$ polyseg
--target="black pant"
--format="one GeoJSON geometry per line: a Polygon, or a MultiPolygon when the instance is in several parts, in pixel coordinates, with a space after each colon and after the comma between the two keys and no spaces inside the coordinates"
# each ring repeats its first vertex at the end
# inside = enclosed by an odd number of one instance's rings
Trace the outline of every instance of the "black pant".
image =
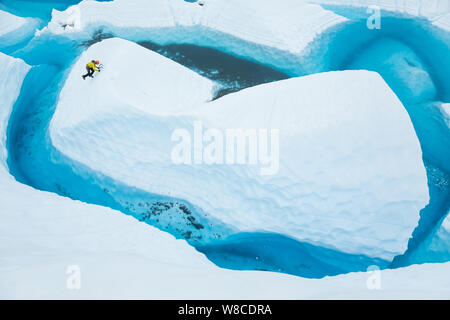
{"type": "Polygon", "coordinates": [[[87,71],[87,74],[83,75],[83,78],[88,77],[86,76],[93,77],[94,71],[94,69],[89,67],[86,67],[87,71]]]}

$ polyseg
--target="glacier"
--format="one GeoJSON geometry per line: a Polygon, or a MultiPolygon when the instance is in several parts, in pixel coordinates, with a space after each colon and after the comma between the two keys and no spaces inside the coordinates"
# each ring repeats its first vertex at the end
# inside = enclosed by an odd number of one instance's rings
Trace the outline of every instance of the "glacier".
{"type": "Polygon", "coordinates": [[[420,147],[407,113],[393,93],[376,74],[355,71],[323,74],[281,81],[245,89],[206,104],[202,104],[210,97],[211,85],[206,86],[194,72],[187,79],[176,64],[137,45],[120,39],[109,39],[96,44],[83,53],[68,76],[49,128],[52,143],[62,154],[106,176],[148,192],[184,199],[216,219],[243,232],[268,231],[289,235],[301,240],[350,253],[361,254],[389,260],[406,249],[405,245],[418,220],[418,213],[428,202],[428,191],[420,147]],[[253,167],[209,165],[200,166],[174,165],[170,158],[172,149],[171,132],[179,128],[191,128],[194,121],[203,121],[205,128],[280,128],[280,172],[272,177],[260,176],[258,168],[253,167]],[[89,56],[102,56],[108,68],[101,72],[94,83],[82,80],[79,71],[89,56]],[[131,56],[149,70],[122,62],[131,56]],[[396,228],[382,226],[388,218],[396,228]],[[183,97],[181,103],[163,97],[183,97]],[[131,70],[140,70],[136,76],[131,70]],[[361,91],[360,99],[354,94],[361,91]],[[333,166],[333,171],[323,170],[333,166]],[[296,97],[302,97],[294,104],[296,97]]]}
{"type": "MultiPolygon", "coordinates": [[[[330,297],[443,297],[449,285],[442,278],[448,263],[405,267],[411,264],[448,261],[448,108],[449,88],[445,81],[449,69],[448,50],[448,2],[437,0],[426,6],[423,2],[366,1],[357,5],[351,1],[284,1],[280,4],[230,1],[203,1],[204,5],[173,0],[153,2],[116,0],[109,2],[83,1],[78,5],[64,9],[77,1],[62,1],[50,15],[51,5],[42,6],[38,13],[5,0],[0,9],[20,16],[2,15],[13,21],[27,21],[28,29],[21,27],[3,37],[7,44],[0,51],[23,60],[33,66],[23,81],[20,96],[2,94],[4,132],[2,162],[6,163],[2,193],[5,223],[2,233],[11,242],[22,243],[19,254],[5,245],[1,251],[6,253],[1,264],[6,297],[197,297],[206,292],[201,274],[218,279],[222,287],[212,294],[216,297],[234,297],[235,279],[251,282],[241,297],[325,297],[324,291],[330,292],[330,297]],[[354,216],[363,223],[348,223],[349,218],[341,220],[345,232],[327,232],[337,237],[332,240],[321,226],[336,227],[328,217],[309,221],[319,229],[304,233],[308,226],[286,223],[278,225],[268,218],[258,226],[253,220],[208,211],[220,195],[204,199],[194,193],[201,185],[188,188],[186,180],[170,176],[174,183],[169,186],[162,173],[168,167],[160,164],[160,174],[146,172],[149,149],[156,160],[164,149],[150,143],[146,135],[159,136],[164,129],[170,141],[170,129],[196,129],[191,125],[200,118],[206,129],[265,124],[310,123],[301,119],[266,119],[253,109],[251,120],[241,106],[273,105],[283,109],[283,94],[298,98],[298,86],[310,88],[300,94],[312,96],[322,82],[337,92],[355,78],[385,98],[383,106],[394,106],[406,127],[395,129],[410,136],[411,157],[404,155],[411,164],[395,174],[416,168],[413,195],[407,187],[388,196],[412,196],[412,214],[395,216],[400,224],[392,224],[389,216],[354,216]],[[249,83],[237,76],[234,83],[216,81],[221,69],[198,70],[183,52],[195,51],[206,54],[203,46],[254,64],[255,71],[267,66],[279,74],[266,69],[267,80],[249,83]],[[98,77],[109,83],[110,100],[103,95],[91,109],[83,105],[89,98],[70,94],[62,85],[80,76],[73,70],[83,70],[82,61],[88,52],[100,56],[106,67],[98,77]],[[119,254],[108,249],[108,240],[132,255],[123,256],[117,269],[140,269],[142,275],[152,260],[151,269],[163,276],[142,281],[147,286],[156,281],[155,291],[145,292],[139,279],[132,280],[136,293],[117,292],[102,276],[107,264],[93,256],[103,253],[106,261],[115,262],[119,254]],[[115,60],[103,60],[101,46],[116,42],[127,49],[116,54],[127,57],[127,50],[137,57],[133,69],[141,68],[141,61],[152,61],[152,68],[145,65],[143,73],[158,75],[158,81],[148,75],[140,78],[123,98],[114,87],[130,71],[115,60]],[[67,266],[72,258],[93,267],[87,274],[98,282],[80,295],[57,286],[58,278],[53,275],[67,266]],[[143,242],[153,243],[155,238],[164,238],[164,253],[132,244],[136,239],[107,239],[103,243],[94,235],[123,225],[142,229],[143,242]],[[368,291],[364,285],[368,273],[335,274],[366,270],[371,263],[385,269],[393,258],[391,266],[400,269],[380,271],[393,284],[382,294],[368,291]],[[382,7],[383,27],[378,33],[364,30],[367,4],[382,7]],[[271,270],[313,278],[334,275],[307,283],[302,278],[259,272],[238,273],[217,268],[191,245],[220,267],[242,270],[271,270]],[[163,284],[175,279],[188,288],[189,284],[182,275],[192,278],[200,288],[188,296],[163,284]],[[68,107],[63,116],[60,109],[63,92],[68,100],[80,99],[80,113],[68,107]],[[194,72],[129,42],[117,39],[101,40],[118,37],[136,42],[191,68],[194,72]],[[163,232],[114,211],[122,211],[187,241],[177,240],[163,232]],[[72,234],[67,223],[57,232],[61,220],[53,211],[66,212],[65,218],[75,227],[72,234]],[[60,145],[53,145],[56,119],[62,123],[60,145]],[[85,211],[90,233],[75,217],[85,211]],[[46,288],[43,292],[31,291],[24,280],[46,288]],[[374,225],[360,229],[365,223],[369,225],[377,219],[385,226],[381,232],[374,225]],[[407,280],[420,274],[425,277],[414,287],[407,280]],[[276,80],[325,71],[337,71],[281,81],[276,80]],[[166,273],[159,263],[182,266],[166,273]],[[93,130],[99,117],[105,117],[101,132],[93,130]],[[8,171],[20,182],[51,193],[37,191],[14,181],[8,171]],[[156,188],[145,181],[151,176],[161,183],[156,188]],[[187,261],[196,264],[188,274],[183,271],[187,261]],[[86,254],[87,242],[99,244],[86,254]],[[371,237],[352,239],[355,234],[365,235],[368,229],[371,237]],[[109,65],[120,71],[113,75],[107,72],[109,65]],[[136,168],[131,175],[117,168],[136,168]],[[67,234],[60,247],[53,243],[61,239],[61,234],[67,234]],[[28,251],[35,254],[32,266],[26,266],[30,261],[28,251]],[[96,206],[56,196],[52,193],[100,206],[96,206]],[[254,290],[262,280],[268,289],[254,290]],[[295,285],[309,288],[304,292],[295,291],[295,285]],[[181,261],[176,259],[176,252],[185,252],[181,261]],[[46,275],[35,280],[36,269],[46,275]],[[148,210],[162,214],[158,221],[148,210]],[[92,157],[81,156],[87,147],[92,157]],[[346,289],[340,293],[332,290],[333,286],[346,289]],[[276,82],[241,90],[268,81],[276,82]],[[226,119],[229,108],[235,117],[226,119]],[[149,110],[150,105],[159,105],[158,110],[149,110]],[[97,151],[88,148],[94,140],[97,151]],[[25,229],[25,221],[31,222],[30,229],[25,229]],[[27,233],[28,243],[19,229],[27,233]],[[100,150],[109,156],[101,159],[100,150]],[[174,219],[167,226],[165,218],[174,219]],[[400,232],[401,240],[392,235],[400,232]]],[[[256,185],[266,186],[271,177],[257,176],[258,167],[237,167],[230,170],[238,179],[256,178],[256,185]]],[[[5,60],[8,65],[23,68],[17,77],[6,68],[1,77],[20,87],[21,80],[29,67],[17,60],[5,60]]],[[[235,192],[243,202],[248,194],[260,196],[261,190],[236,185],[245,192],[235,192]]],[[[287,188],[275,200],[293,207],[296,203],[282,198],[292,191],[287,188]]],[[[228,209],[238,205],[233,194],[224,204],[228,209]]],[[[297,162],[282,160],[280,169],[294,167],[297,162]]],[[[324,182],[340,174],[319,172],[324,182]]],[[[369,166],[377,167],[375,159],[361,153],[369,166]]],[[[351,183],[352,178],[341,175],[337,183],[351,183]]],[[[91,96],[106,89],[93,86],[91,96]]],[[[212,173],[230,171],[216,165],[212,173]]],[[[273,192],[262,187],[263,194],[274,198],[273,192]]],[[[116,281],[124,284],[130,277],[126,274],[116,281]]],[[[185,175],[186,179],[196,179],[198,174],[185,175]]],[[[384,168],[386,178],[394,171],[384,168]]],[[[401,143],[398,136],[388,143],[401,143]]],[[[222,176],[222,190],[228,179],[222,176]]],[[[299,129],[291,124],[292,133],[299,129]]],[[[293,148],[292,155],[301,151],[293,148]]]]}
{"type": "Polygon", "coordinates": [[[39,31],[40,36],[53,35],[61,35],[68,39],[87,40],[96,32],[100,38],[112,35],[134,41],[151,41],[159,44],[180,43],[190,43],[213,48],[253,61],[267,65],[292,75],[304,75],[307,67],[301,65],[301,56],[317,36],[342,24],[348,20],[316,5],[294,0],[286,0],[280,3],[254,0],[242,2],[237,0],[225,1],[208,1],[203,6],[185,1],[171,0],[135,0],[131,3],[125,0],[116,0],[111,2],[84,1],[63,11],[53,11],[51,20],[46,27],[39,31]],[[238,6],[241,10],[234,10],[238,6]]]}

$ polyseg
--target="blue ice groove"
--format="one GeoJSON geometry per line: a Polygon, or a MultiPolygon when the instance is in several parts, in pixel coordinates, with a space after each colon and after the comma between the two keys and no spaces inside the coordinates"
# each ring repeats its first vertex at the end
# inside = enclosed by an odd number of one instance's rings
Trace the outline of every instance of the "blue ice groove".
{"type": "Polygon", "coordinates": [[[274,271],[302,276],[308,278],[319,278],[346,273],[350,270],[357,271],[366,271],[369,266],[376,265],[382,268],[386,268],[388,262],[384,260],[369,258],[363,255],[352,255],[298,241],[289,237],[280,234],[264,233],[240,233],[230,236],[224,240],[211,245],[197,246],[198,250],[203,253],[212,261],[221,267],[237,270],[253,270],[274,271]]]}
{"type": "MultiPolygon", "coordinates": [[[[24,48],[12,54],[35,66],[27,76],[16,104],[8,128],[8,162],[11,172],[17,180],[42,190],[52,191],[71,198],[114,208],[171,233],[180,238],[184,238],[218,265],[233,269],[277,271],[315,278],[353,271],[361,271],[373,263],[385,268],[389,262],[355,255],[350,255],[300,242],[281,235],[267,233],[239,234],[232,228],[212,219],[200,209],[180,199],[166,198],[123,185],[66,158],[51,146],[47,130],[56,104],[57,98],[70,66],[83,49],[77,41],[69,41],[60,37],[47,35],[31,42],[24,48]]],[[[442,82],[443,72],[450,70],[445,58],[441,69],[432,58],[448,54],[448,38],[444,35],[428,40],[429,28],[407,20],[393,18],[387,31],[369,33],[361,21],[354,21],[323,36],[312,48],[312,54],[302,60],[305,64],[290,71],[294,75],[300,68],[311,72],[350,69],[367,69],[379,72],[404,103],[410,115],[422,146],[430,190],[430,203],[421,213],[422,218],[409,244],[409,251],[413,251],[441,218],[449,204],[449,190],[441,180],[448,181],[449,130],[439,117],[434,116],[434,104],[439,100],[448,101],[449,85],[442,82]],[[404,68],[390,68],[373,57],[374,48],[382,49],[382,55],[395,58],[394,66],[403,65],[417,72],[421,79],[427,79],[422,83],[404,81],[404,68]],[[401,26],[410,23],[410,33],[419,35],[418,40],[434,46],[430,52],[422,53],[415,41],[405,41],[401,26]],[[316,54],[324,46],[329,47],[324,53],[316,54]]],[[[409,265],[408,250],[405,255],[398,257],[391,266],[409,265]]],[[[293,64],[294,60],[283,64],[279,69],[286,72],[286,66],[293,64]]],[[[198,72],[201,66],[189,66],[198,72]]],[[[277,57],[272,65],[284,57],[277,57]]],[[[220,59],[212,62],[220,65],[220,59]]],[[[122,30],[123,35],[131,31],[122,30]]],[[[176,50],[183,51],[182,46],[176,50]]]]}
{"type": "MultiPolygon", "coordinates": [[[[195,215],[200,211],[181,200],[148,194],[134,188],[124,186],[87,168],[79,163],[75,163],[61,154],[52,146],[48,133],[48,127],[55,108],[59,93],[69,70],[67,68],[78,54],[68,55],[59,55],[56,64],[54,60],[55,54],[60,51],[73,52],[82,48],[72,48],[70,44],[46,41],[42,44],[41,48],[27,52],[27,57],[32,60],[42,60],[43,64],[35,66],[28,74],[25,79],[18,99],[15,104],[7,132],[8,164],[11,172],[19,182],[28,184],[37,189],[55,192],[61,195],[86,202],[107,206],[131,214],[141,220],[151,221],[161,229],[168,231],[180,238],[188,231],[194,241],[197,237],[198,230],[208,230],[209,225],[201,215],[195,215]],[[159,217],[163,211],[167,219],[171,219],[170,223],[159,223],[159,217]],[[43,47],[49,54],[42,54],[43,47]],[[171,208],[164,208],[170,202],[171,208]],[[183,216],[178,212],[184,212],[183,216]],[[160,213],[151,215],[155,212],[160,213]]],[[[216,222],[217,230],[221,224],[216,222]]],[[[226,234],[225,230],[220,234],[226,234]]]]}

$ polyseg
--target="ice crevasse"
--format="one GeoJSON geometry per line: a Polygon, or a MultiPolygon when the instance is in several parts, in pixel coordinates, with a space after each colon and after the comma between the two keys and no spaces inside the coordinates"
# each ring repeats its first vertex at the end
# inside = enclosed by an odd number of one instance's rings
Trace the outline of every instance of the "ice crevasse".
{"type": "Polygon", "coordinates": [[[100,32],[135,41],[152,41],[159,44],[178,43],[189,43],[216,48],[222,51],[275,67],[279,70],[296,75],[305,73],[304,66],[299,65],[299,56],[318,35],[347,21],[347,19],[322,8],[318,5],[295,0],[289,0],[278,2],[252,0],[242,1],[237,0],[221,1],[213,0],[203,1],[204,6],[197,3],[180,0],[117,0],[110,2],[84,1],[63,11],[53,10],[50,23],[38,33],[42,35],[49,34],[61,35],[70,39],[90,39],[93,33],[100,32]]]}
{"type": "Polygon", "coordinates": [[[116,180],[152,193],[184,199],[218,220],[243,232],[266,231],[284,234],[306,242],[346,252],[391,260],[396,255],[404,252],[409,238],[419,219],[419,212],[428,202],[427,180],[419,143],[407,113],[395,95],[378,74],[366,71],[329,72],[257,86],[211,101],[215,88],[213,83],[178,64],[128,41],[114,38],[97,43],[84,52],[73,67],[60,94],[59,102],[50,125],[50,137],[55,147],[69,158],[116,180]],[[279,148],[278,169],[274,175],[261,175],[261,165],[194,164],[174,164],[172,154],[174,148],[173,133],[180,129],[192,134],[192,140],[200,122],[203,135],[209,128],[221,133],[233,128],[279,130],[279,148]],[[106,68],[93,79],[82,80],[80,72],[92,57],[101,57],[106,68]],[[124,60],[133,62],[130,66],[122,64],[124,60]]]}

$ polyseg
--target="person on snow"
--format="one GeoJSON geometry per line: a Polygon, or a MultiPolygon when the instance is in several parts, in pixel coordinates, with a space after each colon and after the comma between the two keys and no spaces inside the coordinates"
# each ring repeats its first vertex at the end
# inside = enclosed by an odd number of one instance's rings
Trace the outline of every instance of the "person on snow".
{"type": "Polygon", "coordinates": [[[98,68],[99,62],[100,64],[99,60],[93,60],[86,65],[87,74],[83,75],[83,81],[88,76],[92,78],[95,71],[100,72],[100,69],[98,68]]]}

